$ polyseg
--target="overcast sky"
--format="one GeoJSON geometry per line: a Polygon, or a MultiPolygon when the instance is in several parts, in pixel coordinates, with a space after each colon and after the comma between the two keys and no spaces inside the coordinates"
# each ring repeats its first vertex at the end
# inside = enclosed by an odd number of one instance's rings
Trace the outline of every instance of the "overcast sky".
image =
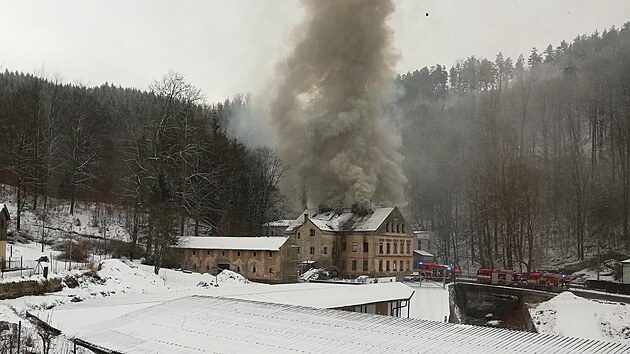
{"type": "MultiPolygon", "coordinates": [[[[138,0],[131,1],[41,0],[0,0],[0,66],[4,69],[36,72],[59,73],[65,82],[81,82],[88,85],[99,85],[105,82],[144,89],[170,69],[184,73],[190,82],[202,89],[210,102],[221,101],[239,92],[256,92],[265,88],[265,83],[273,72],[273,64],[289,51],[292,29],[302,18],[300,2],[296,0],[183,0],[174,1],[138,0]]],[[[397,68],[400,73],[439,63],[449,67],[457,61],[471,55],[492,58],[501,50],[505,56],[517,57],[519,53],[527,54],[534,45],[541,51],[551,42],[556,47],[562,39],[572,40],[577,34],[587,34],[630,21],[630,0],[395,0],[397,8],[390,21],[395,33],[395,44],[402,56],[397,68]]]]}

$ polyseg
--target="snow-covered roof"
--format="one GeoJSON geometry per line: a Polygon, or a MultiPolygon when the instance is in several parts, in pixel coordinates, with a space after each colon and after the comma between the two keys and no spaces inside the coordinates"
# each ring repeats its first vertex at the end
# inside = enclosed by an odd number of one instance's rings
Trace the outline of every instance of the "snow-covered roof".
{"type": "Polygon", "coordinates": [[[181,238],[177,248],[200,249],[210,249],[233,250],[255,250],[278,251],[285,243],[289,238],[285,236],[263,237],[185,237],[181,238]]]}
{"type": "Polygon", "coordinates": [[[630,263],[630,259],[627,259],[621,262],[622,263],[630,263]]]}
{"type": "Polygon", "coordinates": [[[333,232],[338,231],[357,231],[372,232],[377,230],[378,228],[393,211],[396,207],[386,207],[384,208],[377,208],[366,215],[362,215],[355,213],[348,209],[341,211],[328,211],[320,213],[318,209],[306,209],[299,217],[295,219],[287,229],[290,232],[302,225],[305,221],[304,217],[306,213],[310,221],[321,230],[333,232]]]}
{"type": "Polygon", "coordinates": [[[422,250],[414,250],[414,253],[418,254],[425,257],[434,257],[434,255],[426,251],[422,250]]]}
{"type": "Polygon", "coordinates": [[[414,289],[398,281],[390,283],[364,284],[359,285],[351,284],[307,283],[283,284],[274,285],[263,288],[259,287],[245,287],[234,290],[229,289],[219,290],[216,295],[237,299],[259,301],[272,303],[320,308],[337,308],[396,300],[407,299],[412,296],[414,289]]]}
{"type": "Polygon", "coordinates": [[[75,337],[84,343],[94,345],[106,352],[136,353],[243,352],[350,352],[373,353],[412,352],[451,353],[498,353],[587,352],[591,353],[630,352],[630,346],[625,344],[509,330],[349,312],[212,297],[190,296],[132,312],[110,320],[88,326],[75,337]]]}
{"type": "Polygon", "coordinates": [[[294,220],[290,219],[283,219],[281,220],[277,220],[273,221],[263,224],[264,227],[287,227],[291,225],[294,220]]]}

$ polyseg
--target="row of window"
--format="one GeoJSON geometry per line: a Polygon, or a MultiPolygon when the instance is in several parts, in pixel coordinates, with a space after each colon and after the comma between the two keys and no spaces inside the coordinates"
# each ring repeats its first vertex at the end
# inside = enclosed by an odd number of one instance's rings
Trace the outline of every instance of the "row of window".
{"type": "MultiPolygon", "coordinates": [[[[388,261],[390,260],[384,261],[380,260],[379,263],[379,271],[405,271],[404,267],[405,263],[402,261],[396,262],[398,261],[392,260],[394,261],[388,261]],[[383,265],[385,265],[385,268],[383,268],[383,265]],[[390,268],[391,265],[391,270],[390,268]]],[[[410,271],[411,269],[411,265],[410,261],[406,261],[406,271],[410,271]]]]}
{"type": "MultiPolygon", "coordinates": [[[[310,247],[309,250],[309,254],[314,255],[315,253],[315,247],[310,247]]],[[[328,247],[323,247],[322,250],[322,254],[328,254],[328,247]]],[[[300,251],[300,247],[297,247],[297,252],[299,255],[300,251]]]]}
{"type": "MultiPolygon", "coordinates": [[[[411,254],[411,241],[407,241],[401,240],[399,243],[395,241],[386,243],[380,242],[379,247],[379,254],[384,254],[384,245],[386,245],[386,253],[391,255],[392,251],[392,244],[393,246],[393,254],[398,254],[398,246],[400,243],[400,254],[411,254]]],[[[362,242],[362,251],[365,253],[369,252],[369,242],[362,242]]],[[[353,242],[351,248],[351,252],[358,252],[358,242],[353,242]]],[[[346,248],[346,244],[345,240],[341,240],[341,251],[345,252],[346,248]]],[[[310,247],[309,254],[315,254],[315,247],[310,247]]],[[[328,254],[327,247],[323,247],[322,252],[324,254],[328,254]]],[[[298,247],[296,252],[300,253],[300,248],[298,247]]]]}
{"type": "MultiPolygon", "coordinates": [[[[250,274],[254,274],[257,273],[257,269],[256,266],[253,266],[251,271],[250,274]]],[[[267,272],[268,274],[272,274],[276,272],[274,272],[272,267],[269,267],[267,272]]],[[[237,266],[236,268],[236,272],[240,274],[241,270],[240,266],[237,266]]],[[[193,264],[193,269],[197,270],[197,265],[195,264],[193,264]]],[[[210,271],[210,267],[208,264],[206,267],[207,272],[208,271],[210,271]]]]}
{"type": "MultiPolygon", "coordinates": [[[[313,237],[315,236],[315,229],[310,229],[309,231],[309,235],[313,237]]],[[[301,233],[299,232],[297,232],[297,239],[301,239],[301,233]]]]}
{"type": "Polygon", "coordinates": [[[399,246],[400,244],[400,254],[409,254],[412,252],[411,247],[411,241],[400,240],[399,242],[395,241],[391,242],[385,242],[387,243],[381,242],[379,244],[379,254],[385,254],[383,253],[389,254],[394,253],[392,254],[398,254],[399,246]],[[386,246],[386,252],[384,252],[384,246],[386,246]],[[393,247],[393,253],[392,251],[392,245],[393,247]],[[406,244],[406,249],[404,248],[406,244]]]}
{"type": "MultiPolygon", "coordinates": [[[[257,251],[251,251],[251,256],[253,257],[257,257],[257,251]]],[[[273,253],[272,251],[268,251],[268,257],[271,258],[273,257],[273,253]]],[[[227,251],[223,250],[221,252],[221,256],[225,256],[226,252],[227,251]]],[[[237,255],[237,257],[240,257],[241,255],[241,251],[236,251],[237,255]]],[[[208,250],[206,251],[206,255],[208,255],[209,256],[211,252],[212,251],[208,250]]],[[[193,249],[192,251],[192,255],[196,255],[196,250],[193,249]]],[[[201,251],[200,254],[201,256],[201,251]]]]}
{"type": "MultiPolygon", "coordinates": [[[[379,259],[379,267],[378,272],[389,271],[405,271],[405,264],[406,266],[406,271],[411,271],[411,261],[399,261],[391,260],[393,261],[388,260],[384,261],[379,259]]],[[[369,266],[369,261],[365,259],[362,263],[362,271],[370,271],[369,266]]],[[[351,260],[351,270],[356,271],[358,264],[357,260],[351,260]]]]}
{"type": "Polygon", "coordinates": [[[405,233],[405,224],[391,223],[386,223],[386,232],[397,233],[405,233]]]}

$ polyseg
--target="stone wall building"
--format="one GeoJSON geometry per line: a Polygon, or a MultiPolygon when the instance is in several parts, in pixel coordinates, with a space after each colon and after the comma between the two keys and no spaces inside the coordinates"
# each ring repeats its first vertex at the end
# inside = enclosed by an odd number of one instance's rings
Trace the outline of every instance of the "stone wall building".
{"type": "Polygon", "coordinates": [[[175,256],[180,268],[198,272],[216,274],[219,270],[227,269],[238,273],[253,281],[271,283],[284,283],[297,281],[297,249],[287,244],[288,236],[278,237],[184,237],[175,249],[175,256]]]}
{"type": "Polygon", "coordinates": [[[307,209],[287,228],[286,233],[290,238],[289,243],[298,248],[298,260],[304,270],[311,267],[320,268],[337,268],[342,276],[351,277],[366,275],[373,277],[400,276],[410,273],[414,267],[413,263],[414,235],[411,228],[397,207],[388,207],[366,212],[360,212],[349,210],[340,210],[320,211],[316,209],[307,209]]]}

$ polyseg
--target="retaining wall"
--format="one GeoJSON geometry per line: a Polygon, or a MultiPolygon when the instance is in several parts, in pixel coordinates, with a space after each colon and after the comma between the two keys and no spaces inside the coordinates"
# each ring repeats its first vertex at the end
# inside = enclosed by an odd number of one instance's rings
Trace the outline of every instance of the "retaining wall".
{"type": "Polygon", "coordinates": [[[31,295],[41,295],[47,293],[60,291],[62,288],[62,278],[53,278],[47,279],[40,278],[42,279],[24,279],[14,280],[7,282],[0,283],[0,300],[17,298],[19,297],[31,295]]]}

